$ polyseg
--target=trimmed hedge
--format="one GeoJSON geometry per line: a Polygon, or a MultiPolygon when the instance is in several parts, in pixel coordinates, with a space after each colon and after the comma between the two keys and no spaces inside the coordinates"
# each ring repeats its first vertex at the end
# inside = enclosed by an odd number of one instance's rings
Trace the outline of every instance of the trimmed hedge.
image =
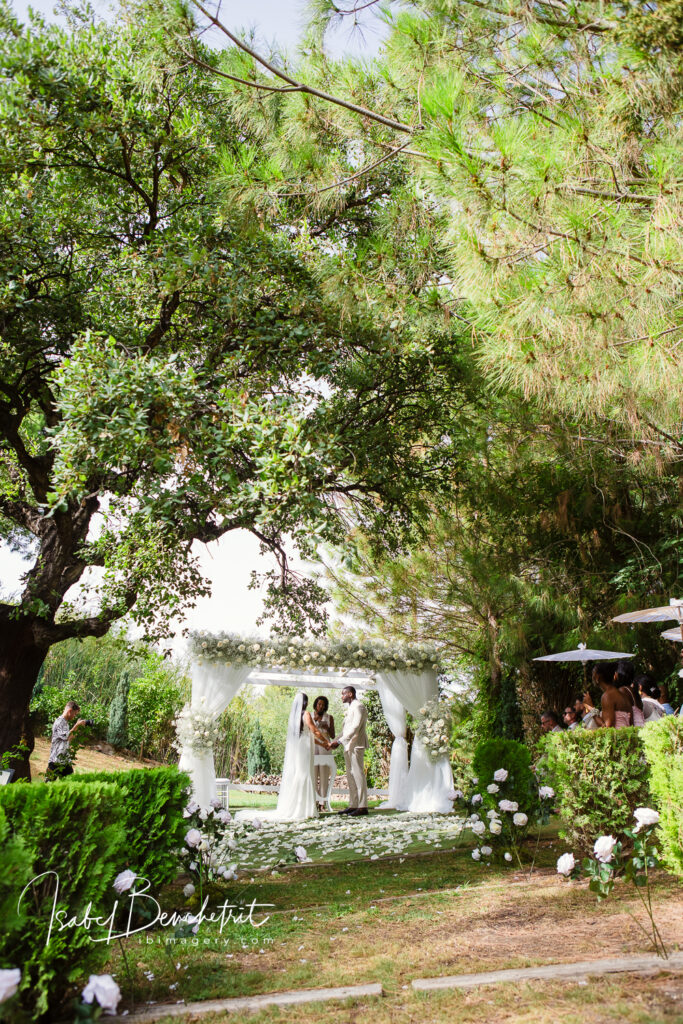
{"type": "Polygon", "coordinates": [[[675,873],[683,877],[683,720],[673,716],[668,716],[641,729],[642,742],[650,769],[650,784],[655,808],[661,813],[658,830],[661,843],[662,860],[675,873]]]}
{"type": "MultiPolygon", "coordinates": [[[[30,885],[21,904],[22,918],[9,921],[9,928],[0,928],[0,965],[21,968],[22,976],[19,996],[0,1009],[4,1020],[58,1019],[69,996],[76,994],[72,983],[83,980],[90,971],[95,971],[107,956],[106,944],[93,943],[88,932],[83,926],[59,931],[57,923],[50,927],[56,884],[54,873],[35,882],[31,881],[45,872],[54,872],[60,881],[55,910],[66,911],[64,921],[76,916],[80,919],[89,903],[98,916],[112,906],[115,895],[111,883],[124,864],[125,834],[123,823],[124,802],[122,790],[108,782],[87,782],[76,787],[66,780],[51,783],[21,784],[0,787],[0,807],[7,822],[7,841],[21,858],[20,875],[27,874],[30,885]]],[[[12,875],[0,878],[3,894],[9,887],[16,903],[26,882],[12,875]]]]}
{"type": "Polygon", "coordinates": [[[70,786],[80,786],[94,782],[105,782],[115,785],[122,799],[121,819],[126,835],[126,850],[119,870],[126,868],[149,880],[154,888],[174,880],[178,870],[178,860],[174,851],[182,846],[187,827],[183,817],[183,811],[189,800],[190,778],[172,765],[150,769],[135,769],[123,772],[75,774],[65,780],[70,786]]]}
{"type": "Polygon", "coordinates": [[[579,729],[546,735],[539,743],[545,754],[546,768],[555,789],[564,829],[561,835],[582,852],[589,854],[597,837],[604,834],[612,834],[619,838],[634,824],[633,811],[637,806],[648,806],[650,800],[649,771],[642,744],[641,729],[630,727],[619,729],[608,728],[590,731],[579,729]]]}

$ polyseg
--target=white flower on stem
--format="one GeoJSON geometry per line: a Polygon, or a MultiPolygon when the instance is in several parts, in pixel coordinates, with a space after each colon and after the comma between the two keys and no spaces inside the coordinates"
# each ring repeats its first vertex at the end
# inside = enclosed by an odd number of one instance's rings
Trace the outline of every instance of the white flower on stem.
{"type": "Polygon", "coordinates": [[[208,852],[209,848],[209,844],[206,840],[202,840],[200,843],[198,848],[200,852],[204,853],[208,852]]]}
{"type": "Polygon", "coordinates": [[[0,969],[0,1004],[10,998],[17,992],[21,978],[21,970],[17,968],[0,969]]]}
{"type": "Polygon", "coordinates": [[[473,849],[471,856],[476,861],[480,861],[481,857],[481,853],[479,849],[477,847],[474,851],[473,849]]]}
{"type": "Polygon", "coordinates": [[[525,826],[528,822],[528,817],[524,812],[519,812],[514,814],[513,819],[513,824],[519,827],[525,826]]]}
{"type": "Polygon", "coordinates": [[[462,790],[456,789],[452,789],[448,795],[451,800],[459,800],[464,799],[464,794],[462,790]]]}
{"type": "Polygon", "coordinates": [[[505,851],[504,858],[506,862],[511,862],[513,858],[512,857],[511,853],[505,851]]]}
{"type": "Polygon", "coordinates": [[[510,812],[515,813],[518,809],[518,804],[517,802],[505,799],[499,801],[498,805],[501,810],[506,812],[510,812]]]}
{"type": "Polygon", "coordinates": [[[490,820],[489,827],[491,834],[495,835],[499,835],[502,831],[502,824],[500,819],[495,818],[490,820]]]}
{"type": "Polygon", "coordinates": [[[220,810],[222,807],[222,803],[220,799],[216,798],[212,798],[210,802],[210,806],[215,810],[220,810]]]}
{"type": "Polygon", "coordinates": [[[492,783],[487,786],[487,792],[490,794],[495,794],[499,792],[499,787],[496,783],[492,783]]]}
{"type": "Polygon", "coordinates": [[[197,868],[197,863],[193,861],[189,863],[188,867],[190,871],[195,871],[197,868]]]}
{"type": "Polygon", "coordinates": [[[634,814],[637,824],[634,831],[637,832],[644,827],[648,827],[657,823],[660,816],[658,812],[652,809],[645,807],[635,808],[634,814]]]}
{"type": "Polygon", "coordinates": [[[299,862],[305,862],[308,858],[306,849],[302,846],[297,846],[294,851],[297,858],[299,862]]]}
{"type": "Polygon", "coordinates": [[[503,782],[507,780],[509,774],[507,770],[502,768],[495,771],[493,777],[496,782],[503,782]]]}
{"type": "Polygon", "coordinates": [[[472,784],[476,786],[477,785],[479,780],[476,776],[472,778],[472,784]]]}
{"type": "Polygon", "coordinates": [[[602,863],[608,863],[613,857],[614,849],[617,843],[616,838],[611,835],[606,835],[598,838],[594,845],[594,856],[602,863]]]}
{"type": "Polygon", "coordinates": [[[197,847],[201,843],[202,839],[201,833],[196,829],[190,829],[185,837],[185,841],[188,847],[197,847]]]}
{"type": "Polygon", "coordinates": [[[252,821],[252,826],[255,830],[259,830],[262,826],[262,821],[258,818],[254,818],[252,821]]]}
{"type": "Polygon", "coordinates": [[[555,796],[555,792],[553,788],[549,786],[543,786],[539,788],[539,797],[542,799],[550,799],[555,796]]]}
{"type": "Polygon", "coordinates": [[[183,895],[187,898],[191,897],[195,892],[195,886],[191,883],[187,883],[183,889],[183,895]]]}
{"type": "Polygon", "coordinates": [[[495,818],[499,818],[500,816],[497,810],[495,809],[490,809],[487,813],[487,817],[491,819],[495,818]]]}
{"type": "Polygon", "coordinates": [[[475,793],[472,797],[470,802],[474,805],[481,803],[483,799],[482,795],[478,793],[475,793]]]}
{"type": "Polygon", "coordinates": [[[490,856],[493,852],[492,847],[485,845],[484,844],[481,848],[481,854],[486,857],[490,856]]]}
{"type": "Polygon", "coordinates": [[[476,835],[480,836],[484,834],[486,830],[486,825],[481,821],[477,821],[472,823],[471,828],[472,832],[476,835]]]}
{"type": "Polygon", "coordinates": [[[575,858],[572,852],[567,852],[560,856],[557,861],[556,868],[557,872],[566,877],[568,877],[575,868],[575,858]]]}
{"type": "Polygon", "coordinates": [[[200,810],[200,805],[194,801],[191,801],[186,807],[183,812],[183,817],[189,817],[196,813],[196,812],[200,810]]]}
{"type": "Polygon", "coordinates": [[[127,869],[116,876],[113,883],[113,887],[118,894],[122,894],[131,888],[138,876],[131,869],[127,869]]]}
{"type": "Polygon", "coordinates": [[[90,974],[88,983],[82,992],[83,1001],[91,1005],[95,999],[105,1013],[115,1014],[121,995],[119,987],[110,974],[98,975],[90,974]]]}
{"type": "Polygon", "coordinates": [[[228,824],[232,820],[232,816],[230,812],[226,810],[222,810],[218,812],[216,818],[223,824],[228,824]]]}

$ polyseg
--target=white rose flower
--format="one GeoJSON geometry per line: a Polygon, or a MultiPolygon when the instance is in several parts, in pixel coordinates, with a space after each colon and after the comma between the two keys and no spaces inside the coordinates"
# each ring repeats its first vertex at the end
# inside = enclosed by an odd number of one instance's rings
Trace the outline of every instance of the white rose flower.
{"type": "Polygon", "coordinates": [[[636,828],[633,831],[638,832],[641,828],[650,826],[656,824],[659,820],[660,814],[656,811],[646,807],[635,808],[634,815],[637,822],[636,828]]]}
{"type": "Polygon", "coordinates": [[[200,806],[196,801],[191,801],[186,807],[183,812],[183,817],[188,817],[194,814],[200,810],[200,806]]]}
{"type": "Polygon", "coordinates": [[[127,869],[117,875],[113,883],[113,887],[118,894],[122,894],[131,888],[138,876],[131,869],[127,869]]]}
{"type": "Polygon", "coordinates": [[[186,844],[190,847],[197,847],[201,843],[202,839],[201,833],[196,829],[190,829],[186,835],[185,840],[186,844]]]}
{"type": "Polygon", "coordinates": [[[464,799],[464,794],[460,789],[456,789],[451,791],[449,795],[452,800],[457,800],[464,799]]]}
{"type": "Polygon", "coordinates": [[[221,800],[217,798],[213,798],[210,802],[210,805],[214,810],[218,810],[222,808],[222,804],[221,800]]]}
{"type": "Polygon", "coordinates": [[[232,819],[230,812],[224,809],[219,811],[217,815],[218,820],[223,824],[227,825],[232,819]]]}
{"type": "Polygon", "coordinates": [[[115,1014],[121,995],[119,987],[110,974],[96,975],[90,974],[88,983],[82,992],[83,1001],[91,1005],[95,999],[101,1008],[110,1014],[115,1014]]]}
{"type": "Polygon", "coordinates": [[[474,805],[478,804],[482,802],[483,798],[481,794],[475,793],[472,797],[470,802],[474,805]]]}
{"type": "Polygon", "coordinates": [[[294,851],[297,858],[299,862],[303,862],[307,860],[307,853],[306,849],[302,846],[297,846],[294,851]]]}
{"type": "Polygon", "coordinates": [[[504,799],[498,802],[498,806],[502,811],[514,813],[518,810],[518,803],[514,801],[504,799]]]}
{"type": "Polygon", "coordinates": [[[503,782],[507,780],[509,774],[507,770],[502,768],[495,771],[493,777],[496,782],[503,782]]]}
{"type": "Polygon", "coordinates": [[[17,968],[0,969],[0,1004],[10,998],[17,992],[21,978],[21,970],[17,968]]]}
{"type": "Polygon", "coordinates": [[[616,838],[611,835],[598,837],[594,845],[594,854],[597,860],[603,863],[608,863],[613,857],[613,852],[617,842],[616,838]]]}
{"type": "Polygon", "coordinates": [[[502,824],[500,820],[496,818],[490,820],[489,827],[490,832],[494,835],[499,835],[502,831],[502,824]]]}
{"type": "Polygon", "coordinates": [[[557,861],[556,868],[557,872],[566,877],[570,875],[575,866],[575,859],[573,853],[567,852],[559,857],[557,861]]]}
{"type": "Polygon", "coordinates": [[[200,844],[199,845],[199,851],[204,853],[208,852],[209,848],[209,844],[206,840],[202,840],[200,844]]]}
{"type": "Polygon", "coordinates": [[[184,897],[188,898],[195,894],[195,886],[191,883],[189,883],[184,886],[183,891],[184,897]]]}
{"type": "Polygon", "coordinates": [[[490,794],[495,794],[499,792],[499,787],[496,783],[492,783],[487,786],[487,792],[490,794]]]}
{"type": "Polygon", "coordinates": [[[512,857],[512,856],[509,852],[505,852],[504,857],[505,861],[507,862],[511,862],[513,858],[512,857]]]}
{"type": "Polygon", "coordinates": [[[555,792],[553,788],[549,786],[543,786],[539,788],[539,797],[542,799],[550,799],[555,796],[555,792]]]}
{"type": "Polygon", "coordinates": [[[495,818],[499,818],[500,816],[497,810],[496,809],[492,809],[488,811],[487,812],[487,817],[491,819],[495,818]]]}
{"type": "Polygon", "coordinates": [[[262,823],[260,819],[255,817],[252,821],[252,825],[253,829],[257,830],[261,829],[262,825],[262,823]]]}
{"type": "Polygon", "coordinates": [[[492,847],[485,845],[484,844],[481,848],[481,854],[486,857],[490,856],[493,852],[492,847]]]}
{"type": "Polygon", "coordinates": [[[477,861],[480,861],[481,857],[480,849],[476,848],[478,849],[473,850],[471,855],[473,860],[477,861]]]}
{"type": "Polygon", "coordinates": [[[478,777],[473,777],[471,781],[472,781],[472,784],[476,786],[477,785],[479,780],[478,777]]]}
{"type": "Polygon", "coordinates": [[[513,819],[513,824],[519,827],[525,826],[528,822],[528,817],[524,812],[519,812],[514,814],[513,819]]]}
{"type": "Polygon", "coordinates": [[[472,822],[471,828],[472,832],[476,835],[480,836],[484,834],[486,830],[486,825],[482,821],[472,822]]]}

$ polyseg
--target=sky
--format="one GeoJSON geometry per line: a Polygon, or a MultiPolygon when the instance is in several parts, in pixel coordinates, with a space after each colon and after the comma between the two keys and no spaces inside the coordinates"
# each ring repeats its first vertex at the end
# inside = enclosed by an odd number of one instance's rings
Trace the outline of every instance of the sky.
{"type": "MultiPolygon", "coordinates": [[[[258,540],[245,531],[236,531],[209,545],[195,544],[194,550],[200,561],[202,571],[212,584],[212,596],[199,601],[183,620],[175,622],[176,637],[172,645],[173,651],[181,655],[184,648],[183,629],[225,630],[251,634],[268,634],[267,625],[257,629],[255,622],[262,609],[262,599],[258,592],[248,589],[252,570],[263,572],[275,567],[274,560],[260,555],[258,540]]],[[[285,48],[294,48],[302,30],[305,4],[302,0],[249,0],[248,4],[234,0],[222,0],[221,13],[224,23],[232,29],[256,29],[258,38],[268,42],[276,41],[285,48]]],[[[370,25],[362,34],[352,33],[345,27],[330,34],[327,43],[334,54],[348,53],[371,57],[380,44],[381,31],[370,25]]],[[[16,596],[20,593],[20,576],[30,565],[0,545],[0,594],[16,596]]],[[[29,6],[49,18],[55,18],[53,0],[34,0],[29,6]]],[[[95,10],[104,17],[111,8],[108,0],[92,0],[95,10]]],[[[14,10],[20,18],[25,17],[29,4],[22,0],[14,0],[14,10]]],[[[293,568],[304,573],[309,569],[296,559],[292,559],[293,568]]]]}

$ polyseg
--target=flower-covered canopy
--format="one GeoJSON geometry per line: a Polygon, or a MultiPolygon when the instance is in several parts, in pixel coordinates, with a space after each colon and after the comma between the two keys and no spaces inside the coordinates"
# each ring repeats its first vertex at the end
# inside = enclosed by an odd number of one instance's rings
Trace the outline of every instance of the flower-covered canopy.
{"type": "Polygon", "coordinates": [[[191,653],[198,664],[209,662],[230,665],[247,665],[254,668],[325,672],[336,673],[345,670],[362,670],[369,674],[386,671],[405,671],[417,673],[429,669],[438,672],[440,668],[436,649],[420,645],[395,645],[379,640],[348,638],[337,640],[329,638],[305,639],[294,637],[251,638],[225,632],[216,634],[197,632],[190,636],[191,653]]]}

